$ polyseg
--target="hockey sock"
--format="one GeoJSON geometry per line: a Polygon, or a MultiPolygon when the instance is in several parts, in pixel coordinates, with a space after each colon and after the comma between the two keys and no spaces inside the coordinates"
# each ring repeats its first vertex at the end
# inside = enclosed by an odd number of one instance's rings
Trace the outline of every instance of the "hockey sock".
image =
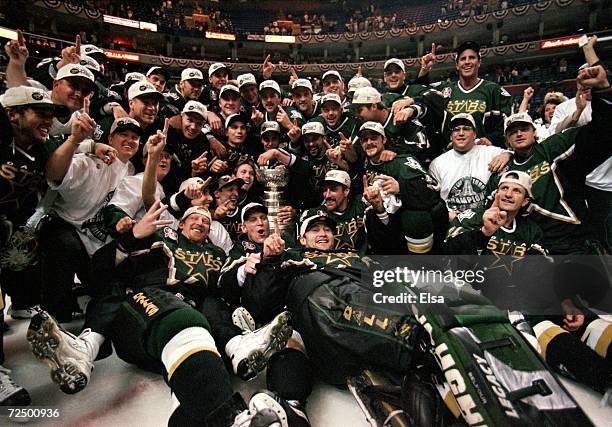
{"type": "Polygon", "coordinates": [[[166,370],[168,383],[186,412],[197,419],[203,419],[213,410],[229,399],[233,393],[228,374],[216,348],[214,340],[207,329],[208,323],[203,315],[194,309],[187,308],[174,311],[165,316],[153,325],[145,343],[149,354],[161,360],[166,370]]]}
{"type": "Polygon", "coordinates": [[[549,321],[537,323],[534,328],[540,344],[543,356],[547,363],[562,374],[569,374],[577,380],[586,384],[599,392],[603,392],[610,377],[611,368],[606,361],[572,334],[549,321]]]}
{"type": "Polygon", "coordinates": [[[598,318],[587,325],[586,330],[581,340],[598,354],[609,362],[612,361],[612,352],[610,348],[612,344],[612,323],[600,318],[598,318]]]}
{"type": "Polygon", "coordinates": [[[286,400],[297,400],[304,403],[312,391],[312,372],[310,362],[304,353],[298,350],[290,348],[287,348],[275,354],[269,359],[267,371],[267,385],[268,389],[275,392],[286,400]]]}

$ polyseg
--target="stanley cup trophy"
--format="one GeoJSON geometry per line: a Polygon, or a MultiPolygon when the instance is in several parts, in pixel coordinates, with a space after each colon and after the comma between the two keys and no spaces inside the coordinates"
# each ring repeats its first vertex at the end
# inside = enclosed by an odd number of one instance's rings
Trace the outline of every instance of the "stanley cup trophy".
{"type": "MultiPolygon", "coordinates": [[[[268,211],[268,220],[271,234],[275,232],[275,220],[278,216],[279,207],[285,204],[283,188],[289,183],[289,172],[286,167],[271,168],[263,166],[257,170],[257,179],[265,186],[264,197],[264,205],[268,211]]],[[[285,240],[289,239],[294,240],[297,235],[294,222],[283,224],[279,222],[280,234],[285,240]]]]}

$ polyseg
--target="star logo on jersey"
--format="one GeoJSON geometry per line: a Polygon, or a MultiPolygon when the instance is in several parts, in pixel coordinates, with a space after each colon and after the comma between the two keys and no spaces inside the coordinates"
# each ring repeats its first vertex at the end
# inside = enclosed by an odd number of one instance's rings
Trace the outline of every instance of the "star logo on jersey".
{"type": "Polygon", "coordinates": [[[332,253],[328,254],[325,260],[326,265],[336,264],[336,268],[343,268],[352,266],[350,259],[356,255],[354,252],[349,252],[345,253],[339,252],[341,253],[332,253]]]}
{"type": "Polygon", "coordinates": [[[489,270],[491,270],[503,268],[510,277],[512,275],[515,263],[521,261],[524,257],[516,256],[512,255],[512,256],[496,251],[491,251],[495,257],[495,261],[486,268],[489,270]]]}

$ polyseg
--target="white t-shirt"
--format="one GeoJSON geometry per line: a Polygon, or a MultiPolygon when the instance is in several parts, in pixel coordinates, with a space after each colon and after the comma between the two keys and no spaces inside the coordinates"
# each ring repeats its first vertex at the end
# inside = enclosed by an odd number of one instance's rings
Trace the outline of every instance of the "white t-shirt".
{"type": "MultiPolygon", "coordinates": [[[[142,183],[144,174],[142,172],[132,176],[127,176],[120,182],[109,203],[121,209],[133,219],[137,221],[141,219],[146,212],[142,200],[142,183]]],[[[215,245],[221,248],[228,255],[233,245],[233,243],[229,234],[222,224],[215,220],[213,220],[210,227],[209,236],[209,240],[215,245]]],[[[178,226],[179,220],[166,210],[160,215],[160,219],[173,221],[171,227],[178,230],[178,226]]],[[[163,188],[158,181],[156,188],[155,199],[162,200],[165,196],[163,188]]]]}
{"type": "MultiPolygon", "coordinates": [[[[610,157],[587,175],[585,179],[585,184],[593,188],[604,191],[612,191],[612,157],[610,157]]],[[[577,110],[575,97],[558,105],[551,120],[551,129],[555,129],[557,125],[562,122],[565,118],[573,114],[577,110]]],[[[590,100],[580,116],[575,126],[578,127],[588,124],[592,119],[592,109],[590,100]]],[[[554,132],[551,130],[551,136],[554,132]]]]}
{"type": "Polygon", "coordinates": [[[109,166],[98,159],[85,154],[75,154],[64,178],[60,184],[48,180],[49,187],[59,193],[53,204],[52,210],[61,218],[75,227],[87,251],[90,256],[106,242],[107,234],[103,226],[102,209],[111,200],[113,193],[123,178],[134,173],[134,167],[130,162],[124,163],[118,159],[109,166]]]}
{"type": "Polygon", "coordinates": [[[486,196],[485,188],[491,174],[487,166],[494,157],[506,151],[501,148],[491,146],[475,145],[468,153],[461,153],[455,150],[450,150],[434,159],[430,164],[429,172],[438,182],[441,188],[441,197],[446,203],[448,208],[460,212],[470,209],[475,209],[482,205],[486,196]]]}

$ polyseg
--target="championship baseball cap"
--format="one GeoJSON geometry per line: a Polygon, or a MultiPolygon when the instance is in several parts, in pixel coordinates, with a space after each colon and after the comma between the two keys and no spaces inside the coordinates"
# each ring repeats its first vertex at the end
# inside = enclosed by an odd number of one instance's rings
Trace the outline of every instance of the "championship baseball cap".
{"type": "Polygon", "coordinates": [[[268,213],[268,209],[263,205],[259,203],[253,202],[246,204],[242,209],[241,214],[241,222],[244,223],[246,218],[248,218],[248,215],[252,212],[262,212],[266,214],[267,215],[268,213]]]}
{"type": "Polygon", "coordinates": [[[320,135],[325,136],[325,131],[322,123],[321,123],[317,121],[310,121],[312,122],[305,123],[302,127],[302,135],[312,134],[316,134],[320,135]]]}
{"type": "Polygon", "coordinates": [[[245,114],[241,113],[235,113],[229,116],[228,116],[226,120],[225,121],[225,127],[226,129],[233,123],[237,121],[241,121],[246,125],[249,121],[249,119],[245,114]]]}
{"type": "Polygon", "coordinates": [[[94,73],[100,73],[101,69],[100,65],[95,59],[91,57],[86,55],[82,55],[80,58],[79,64],[84,66],[90,70],[94,73]]]}
{"type": "Polygon", "coordinates": [[[221,69],[224,69],[229,72],[229,70],[227,66],[225,64],[221,63],[212,63],[208,70],[208,75],[209,77],[213,75],[216,72],[221,69]]]}
{"type": "Polygon", "coordinates": [[[106,55],[102,49],[92,44],[82,44],[80,50],[80,54],[81,56],[85,55],[89,56],[96,55],[101,55],[105,57],[106,57],[106,55]]]}
{"type": "Polygon", "coordinates": [[[95,87],[95,78],[93,74],[86,66],[79,64],[67,64],[60,68],[57,73],[55,80],[59,80],[69,78],[81,78],[87,80],[91,87],[95,87]]]}
{"type": "Polygon", "coordinates": [[[373,104],[381,102],[382,98],[381,94],[375,88],[371,87],[362,87],[364,88],[357,89],[353,95],[352,104],[373,104]]]}
{"type": "Polygon", "coordinates": [[[280,95],[281,95],[281,90],[279,85],[276,81],[272,80],[266,80],[259,84],[259,90],[260,92],[267,88],[270,88],[274,90],[280,95]]]}
{"type": "Polygon", "coordinates": [[[194,184],[200,185],[204,184],[204,180],[202,178],[198,177],[192,177],[185,180],[181,183],[179,187],[178,192],[183,192],[189,185],[194,184]]]}
{"type": "Polygon", "coordinates": [[[349,188],[351,184],[351,180],[348,173],[346,171],[335,169],[336,170],[331,170],[326,173],[325,177],[324,182],[336,182],[341,184],[349,188]]]}
{"type": "Polygon", "coordinates": [[[479,60],[480,58],[480,45],[477,43],[473,41],[466,41],[458,46],[455,51],[456,55],[456,61],[457,61],[462,52],[469,49],[474,50],[476,53],[479,60]]]}
{"type": "Polygon", "coordinates": [[[375,132],[385,137],[385,131],[383,125],[377,122],[372,121],[368,121],[364,123],[360,126],[359,133],[360,135],[362,132],[367,130],[375,132]]]}
{"type": "Polygon", "coordinates": [[[324,82],[327,78],[332,77],[334,77],[340,80],[340,81],[344,81],[343,80],[339,72],[335,70],[331,70],[326,72],[322,75],[321,81],[324,82]]]}
{"type": "Polygon", "coordinates": [[[147,81],[137,82],[131,85],[128,90],[128,100],[132,100],[135,98],[146,95],[152,94],[156,96],[160,99],[163,98],[163,94],[160,93],[151,83],[147,81]]]}
{"type": "Polygon", "coordinates": [[[388,60],[387,60],[384,65],[384,71],[386,71],[389,66],[394,65],[398,67],[404,72],[405,72],[405,65],[403,61],[397,58],[392,58],[388,60]]]}
{"type": "Polygon", "coordinates": [[[516,123],[526,123],[531,125],[535,129],[534,125],[533,120],[530,115],[526,111],[521,113],[517,113],[513,114],[506,119],[504,125],[504,133],[507,133],[509,127],[516,123]]]}
{"type": "Polygon", "coordinates": [[[224,187],[234,184],[237,184],[238,188],[240,188],[244,185],[244,181],[243,179],[228,175],[224,175],[219,178],[216,183],[215,188],[215,189],[220,190],[224,187]]]}
{"type": "Polygon", "coordinates": [[[311,83],[308,79],[298,78],[293,82],[291,90],[292,92],[299,87],[303,87],[308,89],[312,92],[313,92],[313,88],[311,83]]]}
{"type": "Polygon", "coordinates": [[[339,95],[334,93],[328,93],[321,97],[320,101],[321,105],[325,104],[327,102],[334,102],[338,104],[338,105],[342,105],[342,103],[341,99],[339,95]]]}
{"type": "Polygon", "coordinates": [[[166,69],[162,67],[158,66],[152,66],[146,73],[146,77],[148,77],[151,75],[163,75],[168,81],[171,77],[170,72],[166,69]]]}
{"type": "Polygon", "coordinates": [[[181,73],[181,81],[194,80],[204,80],[203,74],[200,70],[193,68],[185,68],[181,73]]]}
{"type": "Polygon", "coordinates": [[[4,94],[0,98],[0,102],[4,108],[8,107],[25,106],[34,108],[47,109],[51,109],[56,117],[66,115],[70,112],[64,105],[56,104],[51,100],[50,93],[45,90],[29,86],[18,86],[7,89],[4,94]]]}
{"type": "Polygon", "coordinates": [[[237,79],[238,87],[241,89],[245,86],[250,84],[257,85],[257,83],[256,79],[254,75],[250,73],[245,73],[247,74],[242,74],[237,77],[237,79]]]}
{"type": "Polygon", "coordinates": [[[224,94],[228,92],[234,92],[239,96],[240,96],[240,92],[238,88],[238,87],[235,86],[230,84],[226,84],[228,85],[224,85],[220,90],[219,95],[220,99],[224,94]]]}
{"type": "Polygon", "coordinates": [[[370,87],[372,86],[370,81],[366,78],[361,76],[356,76],[352,78],[351,78],[348,83],[348,92],[354,92],[358,89],[366,87],[370,87]]]}
{"type": "Polygon", "coordinates": [[[468,113],[460,113],[453,115],[450,121],[450,125],[457,125],[461,123],[471,125],[475,130],[476,126],[475,121],[472,115],[468,113]]]}
{"type": "Polygon", "coordinates": [[[145,75],[139,72],[131,72],[126,74],[124,78],[124,82],[121,84],[124,90],[125,89],[129,89],[134,83],[139,82],[143,82],[147,81],[145,75]]]}
{"type": "Polygon", "coordinates": [[[327,224],[333,229],[335,228],[336,224],[335,220],[331,217],[327,211],[318,207],[312,208],[304,212],[301,217],[300,233],[300,237],[305,235],[306,232],[313,226],[318,223],[322,222],[327,224]]]}
{"type": "Polygon", "coordinates": [[[267,132],[275,132],[280,134],[281,132],[280,126],[278,122],[274,121],[266,121],[262,123],[260,130],[260,134],[262,135],[267,132]]]}
{"type": "Polygon", "coordinates": [[[182,113],[194,113],[199,115],[205,119],[206,121],[208,112],[206,106],[199,102],[197,101],[191,100],[186,103],[184,109],[183,107],[182,113]]]}
{"type": "Polygon", "coordinates": [[[532,191],[531,193],[532,185],[532,181],[530,176],[526,173],[521,171],[512,170],[504,173],[501,177],[499,182],[498,187],[505,182],[511,182],[520,185],[525,188],[529,196],[532,197],[532,191]]]}
{"type": "Polygon", "coordinates": [[[185,211],[180,220],[183,221],[189,216],[196,213],[200,214],[208,218],[210,224],[210,222],[212,222],[211,214],[210,214],[209,210],[201,206],[192,206],[185,211]]]}
{"type": "Polygon", "coordinates": [[[137,121],[129,117],[120,117],[122,118],[115,119],[110,129],[110,134],[114,133],[121,130],[127,129],[131,130],[135,132],[140,136],[142,133],[142,129],[137,121]]]}

